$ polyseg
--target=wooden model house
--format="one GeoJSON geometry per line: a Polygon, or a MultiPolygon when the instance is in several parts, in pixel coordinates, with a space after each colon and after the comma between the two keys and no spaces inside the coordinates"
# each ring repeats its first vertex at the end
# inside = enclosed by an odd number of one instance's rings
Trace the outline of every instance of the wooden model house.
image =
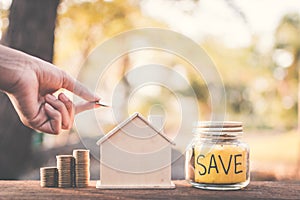
{"type": "MultiPolygon", "coordinates": [[[[142,117],[139,113],[135,113],[100,139],[97,143],[100,147],[100,174],[101,180],[97,182],[97,188],[174,188],[175,186],[171,181],[171,147],[174,143],[167,137],[163,134],[162,127],[162,123],[153,124],[142,117]]],[[[149,116],[152,122],[162,121],[157,118],[149,116]]]]}

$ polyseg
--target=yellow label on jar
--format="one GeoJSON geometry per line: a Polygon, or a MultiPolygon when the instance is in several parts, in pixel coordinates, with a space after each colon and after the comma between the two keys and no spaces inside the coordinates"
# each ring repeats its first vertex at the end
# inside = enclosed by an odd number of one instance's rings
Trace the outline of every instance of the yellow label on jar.
{"type": "Polygon", "coordinates": [[[211,150],[203,147],[195,147],[195,182],[201,183],[222,184],[226,184],[243,182],[247,180],[247,170],[248,166],[247,162],[248,158],[248,152],[243,148],[239,147],[235,145],[217,145],[211,146],[211,150]]]}

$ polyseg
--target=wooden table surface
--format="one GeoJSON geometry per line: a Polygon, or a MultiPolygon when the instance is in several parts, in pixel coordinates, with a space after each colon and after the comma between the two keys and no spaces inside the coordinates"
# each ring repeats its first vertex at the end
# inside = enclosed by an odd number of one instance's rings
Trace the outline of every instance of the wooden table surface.
{"type": "Polygon", "coordinates": [[[57,188],[41,188],[38,181],[0,181],[0,199],[33,199],[37,200],[42,199],[53,199],[57,200],[61,199],[65,200],[70,199],[190,199],[265,199],[300,199],[300,182],[251,182],[247,188],[237,191],[212,191],[197,189],[192,187],[184,181],[173,181],[176,185],[176,189],[170,190],[144,190],[140,189],[136,190],[133,189],[129,190],[104,190],[95,188],[96,181],[91,181],[91,186],[87,188],[71,188],[67,189],[57,188]]]}

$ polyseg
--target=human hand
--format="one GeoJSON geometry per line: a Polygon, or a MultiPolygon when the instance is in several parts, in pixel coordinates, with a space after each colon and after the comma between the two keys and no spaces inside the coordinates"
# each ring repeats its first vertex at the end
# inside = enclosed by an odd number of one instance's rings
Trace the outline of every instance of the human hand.
{"type": "Polygon", "coordinates": [[[0,89],[7,93],[15,108],[22,122],[26,125],[36,130],[57,135],[62,129],[71,129],[75,113],[81,112],[81,111],[98,107],[94,102],[100,100],[100,98],[96,96],[80,83],[63,71],[51,64],[42,60],[12,49],[6,47],[0,46],[0,89]],[[62,93],[59,94],[57,99],[53,94],[53,93],[62,88],[64,88],[85,99],[87,102],[82,103],[75,105],[62,93]]]}

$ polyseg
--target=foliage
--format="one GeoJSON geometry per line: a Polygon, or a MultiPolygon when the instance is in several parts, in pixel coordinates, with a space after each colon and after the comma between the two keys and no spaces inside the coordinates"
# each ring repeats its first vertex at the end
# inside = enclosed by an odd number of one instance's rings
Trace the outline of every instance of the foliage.
{"type": "MultiPolygon", "coordinates": [[[[227,118],[242,121],[250,128],[267,128],[288,129],[297,127],[297,88],[298,74],[296,65],[300,62],[296,58],[290,66],[282,67],[277,65],[275,56],[278,54],[278,49],[283,49],[289,51],[293,54],[294,58],[299,57],[299,16],[295,15],[288,15],[282,19],[275,36],[274,50],[262,53],[257,48],[256,40],[257,36],[253,35],[252,43],[249,47],[243,48],[229,48],[216,38],[209,37],[201,42],[201,44],[215,62],[226,87],[227,99],[227,118]]],[[[152,26],[159,27],[167,27],[162,23],[144,16],[139,7],[139,1],[103,1],[99,0],[89,1],[63,0],[58,11],[58,20],[56,32],[55,50],[55,63],[61,66],[76,66],[68,69],[76,75],[76,67],[80,66],[91,50],[104,40],[121,32],[135,28],[152,26]]],[[[176,58],[164,57],[159,62],[169,62],[168,66],[173,67],[179,64],[184,66],[188,77],[193,88],[196,92],[201,112],[202,118],[207,119],[210,112],[209,97],[207,89],[202,79],[194,75],[192,67],[176,58]]],[[[128,68],[124,70],[121,66],[119,72],[110,75],[121,77],[120,70],[124,73],[134,67],[129,64],[128,68]]],[[[152,100],[149,100],[148,105],[141,104],[143,108],[139,109],[146,111],[151,104],[152,100]]],[[[186,91],[181,91],[182,94],[189,95],[186,91]]],[[[229,4],[236,12],[237,10],[229,4]]]]}
{"type": "MultiPolygon", "coordinates": [[[[252,43],[249,47],[241,48],[231,48],[222,43],[218,38],[208,37],[200,43],[215,62],[226,88],[227,100],[227,119],[244,121],[248,127],[263,128],[290,129],[297,127],[298,72],[300,60],[300,19],[298,14],[292,13],[283,17],[274,35],[274,48],[267,52],[260,52],[257,46],[257,40],[259,36],[253,35],[252,43]]],[[[116,0],[112,1],[94,0],[62,0],[59,6],[56,31],[54,63],[67,70],[76,77],[81,65],[92,50],[104,40],[124,31],[142,27],[162,27],[169,28],[165,24],[144,15],[140,7],[140,1],[132,0],[116,0]]],[[[176,57],[161,56],[158,61],[174,68],[179,65],[185,68],[185,73],[197,95],[198,102],[201,112],[201,119],[207,119],[210,113],[209,96],[206,85],[200,77],[196,77],[191,66],[176,57]]],[[[4,32],[8,25],[8,9],[1,6],[1,31],[4,32]]],[[[112,76],[120,77],[135,66],[129,63],[126,70],[121,62],[118,69],[112,76]]],[[[242,17],[244,22],[247,23],[247,18],[236,6],[232,1],[225,1],[230,7],[242,17]]],[[[148,99],[146,104],[141,104],[140,110],[146,113],[149,107],[156,99],[148,99]]],[[[190,97],[189,91],[181,90],[180,94],[190,97]]],[[[167,91],[159,102],[165,101],[169,94],[167,91]]]]}
{"type": "MultiPolygon", "coordinates": [[[[56,64],[60,66],[64,66],[68,65],[70,60],[79,55],[82,59],[86,58],[90,51],[94,48],[101,42],[108,38],[124,31],[139,27],[141,23],[147,23],[155,21],[144,17],[143,17],[136,2],[118,0],[112,1],[105,1],[101,0],[89,1],[63,0],[58,9],[58,15],[56,32],[55,51],[55,55],[54,59],[56,64]]],[[[80,63],[84,60],[78,60],[74,63],[80,63]]],[[[160,23],[150,23],[158,25],[160,23]]]]}

